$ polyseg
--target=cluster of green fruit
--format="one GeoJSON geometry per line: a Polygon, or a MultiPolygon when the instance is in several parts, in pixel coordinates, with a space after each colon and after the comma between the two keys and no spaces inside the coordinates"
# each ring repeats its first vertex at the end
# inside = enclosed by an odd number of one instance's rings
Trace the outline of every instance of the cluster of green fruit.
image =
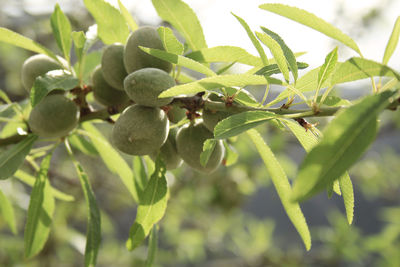
{"type": "MultiPolygon", "coordinates": [[[[222,142],[218,141],[205,167],[200,164],[200,155],[203,150],[204,141],[213,137],[212,131],[216,124],[228,115],[222,112],[203,111],[203,120],[196,123],[192,122],[180,128],[174,127],[170,130],[169,123],[178,123],[185,115],[184,109],[170,104],[173,98],[158,98],[159,94],[165,90],[175,85],[175,80],[169,74],[173,66],[169,63],[154,57],[142,51],[139,46],[154,48],[164,50],[163,45],[155,28],[146,26],[138,29],[130,35],[125,45],[118,43],[107,46],[104,50],[102,55],[101,64],[95,68],[92,74],[92,89],[95,100],[106,106],[117,106],[123,104],[135,103],[126,108],[118,118],[113,126],[111,140],[113,145],[122,152],[132,155],[149,155],[154,158],[159,154],[169,170],[179,167],[183,160],[194,169],[205,172],[213,172],[220,164],[224,154],[224,148],[222,142]]],[[[29,120],[29,124],[31,131],[43,137],[64,137],[79,124],[80,108],[76,103],[64,95],[64,91],[55,90],[45,97],[32,109],[29,120]]],[[[24,87],[29,91],[32,87],[36,78],[52,70],[68,68],[62,59],[58,62],[44,55],[35,55],[26,60],[22,69],[22,80],[24,87]]]]}

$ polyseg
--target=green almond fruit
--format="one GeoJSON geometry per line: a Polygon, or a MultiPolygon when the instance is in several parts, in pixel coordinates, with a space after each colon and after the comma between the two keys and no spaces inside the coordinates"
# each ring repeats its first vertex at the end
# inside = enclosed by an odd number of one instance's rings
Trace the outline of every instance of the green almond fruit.
{"type": "Polygon", "coordinates": [[[119,43],[115,43],[108,46],[104,49],[102,56],[101,63],[101,67],[104,79],[106,80],[106,82],[114,88],[123,91],[124,89],[123,81],[128,74],[125,69],[123,60],[124,54],[124,45],[119,43]]]}
{"type": "Polygon", "coordinates": [[[178,168],[182,163],[183,162],[177,151],[176,144],[176,140],[177,128],[173,128],[169,130],[169,132],[168,137],[166,141],[159,150],[150,155],[153,160],[155,160],[158,153],[165,164],[167,169],[170,170],[178,168]]]}

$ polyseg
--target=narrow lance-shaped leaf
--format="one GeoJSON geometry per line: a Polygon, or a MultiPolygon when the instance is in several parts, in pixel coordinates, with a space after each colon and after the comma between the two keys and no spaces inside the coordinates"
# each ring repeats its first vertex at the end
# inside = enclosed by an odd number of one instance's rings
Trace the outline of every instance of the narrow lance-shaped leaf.
{"type": "Polygon", "coordinates": [[[70,52],[72,43],[71,34],[71,25],[69,20],[65,14],[62,11],[58,3],[57,3],[53,12],[50,19],[52,31],[58,46],[62,52],[67,61],[70,62],[70,52]]]}
{"type": "Polygon", "coordinates": [[[223,162],[224,165],[228,167],[236,163],[239,157],[239,156],[236,150],[229,144],[224,140],[223,145],[224,143],[225,150],[225,154],[223,162]]]}
{"type": "Polygon", "coordinates": [[[256,35],[260,41],[266,45],[270,50],[274,57],[278,66],[284,77],[287,83],[288,81],[289,83],[289,71],[286,59],[283,51],[281,47],[278,42],[277,42],[272,38],[268,35],[263,33],[257,32],[256,31],[256,35]]]}
{"type": "Polygon", "coordinates": [[[52,221],[55,204],[54,198],[50,187],[47,175],[50,164],[52,154],[48,154],[42,161],[39,172],[34,185],[32,189],[30,201],[27,214],[27,220],[24,234],[25,258],[31,258],[41,251],[48,238],[52,221]]]}
{"type": "Polygon", "coordinates": [[[154,225],[151,231],[149,239],[148,250],[147,257],[145,265],[145,267],[149,267],[153,266],[153,265],[158,248],[158,229],[157,225],[154,225]]]}
{"type": "Polygon", "coordinates": [[[203,150],[200,155],[200,163],[202,166],[206,166],[207,162],[208,164],[209,159],[213,152],[216,144],[217,142],[217,140],[213,139],[208,139],[204,142],[203,146],[203,150]]]}
{"type": "MultiPolygon", "coordinates": [[[[261,75],[272,76],[270,75],[281,73],[281,72],[277,64],[272,64],[263,67],[254,73],[257,75],[261,75]]],[[[297,69],[304,69],[308,67],[309,66],[307,63],[301,62],[297,62],[296,65],[297,65],[297,69]]]]}
{"type": "Polygon", "coordinates": [[[183,54],[184,48],[183,44],[179,42],[179,41],[175,36],[171,28],[160,26],[157,30],[158,33],[163,44],[163,46],[167,52],[174,54],[181,55],[183,54]]]}
{"type": "Polygon", "coordinates": [[[301,9],[282,4],[263,4],[259,6],[260,8],[277,14],[285,17],[292,20],[309,27],[322,33],[342,43],[355,51],[361,55],[361,51],[355,42],[350,37],[334,26],[313,14],[301,9]]]}
{"type": "Polygon", "coordinates": [[[2,216],[8,225],[11,230],[13,234],[17,234],[17,231],[15,218],[14,211],[13,207],[8,199],[0,189],[0,212],[2,215],[2,216]]]}
{"type": "Polygon", "coordinates": [[[250,28],[246,22],[240,17],[232,13],[231,13],[239,22],[245,30],[248,36],[252,42],[254,46],[258,52],[262,61],[263,65],[269,65],[269,62],[267,57],[263,48],[250,28]]]}
{"type": "Polygon", "coordinates": [[[176,29],[180,32],[185,39],[189,47],[193,51],[202,49],[207,47],[206,41],[203,32],[203,30],[197,17],[193,10],[184,2],[180,0],[152,0],[153,5],[155,8],[159,16],[164,20],[168,22],[176,29]]]}
{"type": "Polygon", "coordinates": [[[382,62],[385,66],[389,61],[395,50],[399,40],[400,34],[400,15],[396,20],[390,37],[387,44],[384,54],[382,62]]]}
{"type": "Polygon", "coordinates": [[[77,134],[72,134],[68,136],[68,140],[71,145],[76,148],[80,151],[86,155],[93,156],[98,156],[99,154],[94,145],[83,137],[77,134]]]}
{"type": "Polygon", "coordinates": [[[283,39],[276,33],[264,27],[261,27],[262,30],[277,42],[280,46],[283,52],[289,67],[291,71],[295,81],[297,80],[298,76],[298,69],[295,55],[294,54],[291,49],[287,46],[283,39]]]}
{"type": "Polygon", "coordinates": [[[224,139],[238,135],[246,131],[259,125],[264,123],[269,120],[277,117],[277,115],[273,113],[265,111],[247,111],[237,114],[233,115],[221,121],[215,126],[214,131],[214,137],[217,139],[224,139]]]}
{"type": "Polygon", "coordinates": [[[138,25],[137,24],[128,10],[122,3],[120,0],[118,0],[119,10],[120,8],[121,13],[127,24],[131,30],[132,31],[136,31],[134,30],[138,29],[138,25]]]}
{"type": "Polygon", "coordinates": [[[326,80],[331,76],[336,66],[337,61],[338,57],[338,52],[337,54],[338,47],[337,47],[333,50],[326,56],[324,64],[321,67],[318,74],[318,83],[317,90],[321,89],[326,80]]]}
{"type": "Polygon", "coordinates": [[[47,55],[56,60],[59,61],[59,60],[55,54],[50,50],[46,48],[40,44],[24,36],[5,28],[1,27],[0,28],[0,42],[8,43],[9,44],[28,50],[38,53],[47,55]]]}
{"type": "Polygon", "coordinates": [[[256,85],[279,84],[283,84],[280,80],[269,77],[265,77],[260,75],[242,74],[234,74],[232,75],[221,75],[210,77],[205,78],[189,83],[175,86],[168,89],[160,94],[159,97],[167,97],[176,96],[182,94],[195,94],[199,92],[215,89],[238,86],[236,87],[244,87],[248,85],[256,85]]]}
{"type": "Polygon", "coordinates": [[[0,180],[9,178],[11,176],[15,173],[23,162],[25,158],[29,153],[33,144],[37,139],[37,135],[28,135],[20,142],[9,149],[4,151],[0,156],[0,180]]]}
{"type": "Polygon", "coordinates": [[[290,201],[292,190],[290,184],[286,175],[282,167],[267,144],[266,144],[261,136],[255,129],[252,129],[247,132],[249,136],[255,145],[261,157],[264,162],[275,188],[278,194],[282,204],[289,218],[295,227],[302,239],[307,250],[311,249],[311,238],[307,223],[304,216],[298,203],[294,203],[290,201]]]}
{"type": "Polygon", "coordinates": [[[41,76],[37,77],[30,93],[30,99],[32,107],[36,106],[47,94],[54,90],[62,90],[67,91],[72,89],[79,85],[79,81],[71,72],[64,70],[52,70],[41,76]]]}
{"type": "Polygon", "coordinates": [[[299,173],[294,185],[293,194],[293,199],[297,201],[301,201],[306,199],[324,189],[327,185],[340,177],[349,168],[354,164],[372,142],[375,138],[377,129],[377,115],[390,104],[396,92],[392,91],[386,91],[379,94],[365,97],[362,101],[346,109],[337,115],[333,121],[328,125],[324,131],[324,135],[320,142],[308,153],[300,167],[299,173]]]}
{"type": "Polygon", "coordinates": [[[133,173],[135,185],[138,195],[139,199],[139,203],[140,203],[140,199],[143,197],[143,193],[146,186],[148,182],[147,172],[146,171],[146,166],[143,158],[139,156],[134,156],[133,159],[133,173]]]}
{"type": "Polygon", "coordinates": [[[170,53],[167,52],[162,50],[152,48],[148,48],[140,46],[139,46],[143,51],[151,55],[166,61],[170,62],[179,66],[185,67],[204,74],[208,76],[214,76],[217,74],[207,67],[189,58],[183,56],[170,53]]]}
{"type": "Polygon", "coordinates": [[[119,10],[114,7],[110,4],[103,0],[84,0],[84,4],[88,10],[94,18],[98,26],[98,35],[101,40],[106,44],[110,44],[118,42],[121,43],[125,43],[129,34],[128,26],[124,18],[121,14],[119,10]]]}
{"type": "MultiPolygon", "coordinates": [[[[346,212],[348,223],[351,224],[353,219],[354,209],[354,195],[352,183],[349,175],[346,171],[339,179],[334,182],[333,186],[333,190],[338,194],[342,194],[346,212]],[[339,185],[339,189],[335,188],[339,185]]],[[[309,152],[314,146],[318,144],[318,139],[311,131],[307,131],[302,127],[296,123],[290,120],[285,120],[284,122],[287,126],[292,132],[299,141],[306,151],[309,152]]]]}
{"type": "Polygon", "coordinates": [[[165,176],[166,170],[165,166],[159,156],[156,161],[156,165],[155,170],[150,179],[144,191],[143,196],[138,207],[135,221],[130,230],[129,238],[126,245],[129,250],[133,250],[142,243],[142,242],[149,234],[154,225],[163,217],[167,206],[168,190],[165,176]]]}
{"type": "Polygon", "coordinates": [[[85,257],[85,267],[91,267],[96,265],[97,256],[98,252],[101,242],[101,220],[100,211],[97,205],[96,199],[94,193],[92,189],[87,175],[78,161],[74,157],[73,153],[69,144],[67,140],[65,142],[66,148],[69,154],[74,165],[80,181],[85,198],[87,206],[88,215],[87,232],[86,238],[85,257]]]}

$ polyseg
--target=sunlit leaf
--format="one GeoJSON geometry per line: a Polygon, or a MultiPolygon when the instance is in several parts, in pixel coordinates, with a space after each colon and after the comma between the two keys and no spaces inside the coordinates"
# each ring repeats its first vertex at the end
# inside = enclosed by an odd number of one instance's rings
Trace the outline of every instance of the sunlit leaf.
{"type": "Polygon", "coordinates": [[[233,146],[229,145],[226,141],[223,142],[225,149],[225,154],[223,162],[224,165],[228,167],[236,163],[239,157],[239,155],[233,146]]]}
{"type": "Polygon", "coordinates": [[[397,46],[399,40],[400,34],[400,16],[399,16],[396,21],[393,28],[392,32],[387,44],[384,54],[382,62],[385,66],[389,61],[389,60],[393,54],[397,46]]]}
{"type": "Polygon", "coordinates": [[[149,239],[148,249],[147,258],[145,263],[145,267],[149,267],[153,266],[153,263],[155,259],[156,254],[158,249],[158,229],[157,225],[154,225],[151,231],[149,239]]]}
{"type": "Polygon", "coordinates": [[[354,213],[354,194],[352,182],[349,176],[350,175],[342,175],[339,179],[339,183],[340,189],[342,193],[343,199],[344,201],[347,218],[349,224],[352,224],[354,213]]]}
{"type": "Polygon", "coordinates": [[[133,173],[135,185],[139,199],[139,203],[143,195],[144,190],[148,182],[148,179],[146,170],[146,166],[143,158],[139,156],[134,156],[133,159],[133,163],[132,165],[133,169],[133,173]]]}
{"type": "Polygon", "coordinates": [[[52,14],[50,20],[53,33],[54,36],[58,46],[69,63],[70,57],[70,52],[72,44],[71,33],[71,25],[69,20],[65,14],[62,11],[58,3],[55,6],[54,12],[52,14]]]}
{"type": "Polygon", "coordinates": [[[77,134],[72,134],[68,136],[68,140],[71,145],[83,153],[90,156],[98,156],[99,154],[94,145],[83,137],[77,134]]]}
{"type": "Polygon", "coordinates": [[[0,213],[4,219],[4,220],[8,225],[13,234],[17,234],[17,231],[15,218],[14,211],[13,207],[8,199],[0,189],[0,213]]]}
{"type": "Polygon", "coordinates": [[[168,52],[173,54],[182,55],[184,50],[184,47],[175,36],[171,28],[160,26],[157,30],[158,33],[163,44],[164,49],[168,52]]]}
{"type": "Polygon", "coordinates": [[[217,145],[217,140],[213,139],[208,139],[204,142],[203,146],[203,150],[200,155],[200,164],[205,167],[209,160],[214,150],[216,143],[217,145]]]}
{"type": "MultiPolygon", "coordinates": [[[[254,73],[257,75],[263,75],[272,76],[270,75],[281,73],[281,72],[277,64],[271,64],[267,66],[265,66],[263,67],[256,72],[254,73]]],[[[308,67],[309,65],[306,63],[301,62],[297,62],[297,69],[303,69],[308,67]]]]}
{"type": "Polygon", "coordinates": [[[135,21],[132,16],[127,9],[122,3],[120,0],[118,0],[119,10],[120,8],[121,13],[127,24],[131,30],[132,31],[134,31],[139,28],[138,27],[137,23],[135,21]]]}
{"type": "Polygon", "coordinates": [[[324,64],[321,67],[318,74],[318,84],[317,88],[319,89],[323,87],[322,86],[326,81],[332,74],[336,66],[337,61],[338,57],[338,53],[337,52],[338,48],[337,47],[333,50],[326,56],[324,64]]]}

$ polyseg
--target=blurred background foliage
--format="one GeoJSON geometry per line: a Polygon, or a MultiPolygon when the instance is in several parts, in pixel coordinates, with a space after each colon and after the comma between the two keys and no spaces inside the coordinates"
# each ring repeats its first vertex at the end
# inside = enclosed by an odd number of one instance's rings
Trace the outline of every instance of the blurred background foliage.
{"type": "MultiPolygon", "coordinates": [[[[381,129],[378,138],[369,151],[350,171],[355,190],[355,221],[350,227],[346,221],[342,199],[335,195],[329,200],[326,194],[321,194],[302,204],[303,210],[312,232],[313,244],[311,251],[306,252],[294,228],[287,217],[265,169],[251,142],[243,135],[228,141],[239,156],[235,163],[228,167],[222,166],[215,173],[205,176],[184,167],[167,174],[170,190],[170,197],[166,214],[159,226],[159,247],[155,265],[160,266],[379,266],[400,266],[400,119],[399,112],[386,111],[381,118],[381,129]]],[[[0,186],[12,203],[16,213],[18,231],[15,236],[8,228],[4,218],[0,217],[0,266],[82,266],[85,241],[86,209],[78,179],[64,149],[61,145],[54,153],[49,175],[53,186],[76,197],[74,202],[58,201],[50,237],[44,250],[32,260],[25,261],[23,257],[23,231],[31,188],[15,178],[0,182],[0,186]]],[[[103,238],[98,260],[98,266],[144,266],[147,253],[146,244],[129,253],[124,247],[137,208],[119,179],[104,166],[94,150],[88,155],[76,151],[77,155],[89,176],[102,214],[102,230],[103,238]]],[[[57,51],[56,45],[52,37],[49,19],[54,3],[40,2],[49,9],[38,13],[33,11],[28,1],[0,1],[0,25],[21,33],[57,51]]],[[[8,93],[13,101],[24,101],[28,93],[21,88],[20,69],[23,62],[31,53],[5,44],[0,44],[0,88],[8,93]]],[[[306,153],[289,132],[283,133],[269,123],[258,128],[278,157],[290,179],[295,178],[297,167],[306,153]]],[[[94,23],[80,1],[70,1],[65,11],[72,23],[74,30],[85,30],[94,23]]],[[[345,17],[353,24],[363,28],[355,34],[370,34],[369,30],[385,14],[381,5],[373,8],[362,18],[345,17]]],[[[1,137],[10,135],[21,125],[11,122],[0,122],[1,137]]],[[[92,68],[99,62],[99,49],[103,46],[99,41],[92,54],[92,68]]],[[[111,129],[109,124],[96,124],[106,137],[111,129]]],[[[318,128],[323,129],[326,119],[318,119],[318,128]]],[[[249,88],[260,99],[262,90],[249,88]]],[[[23,169],[30,174],[34,171],[29,163],[23,169]]],[[[347,96],[345,91],[337,87],[336,94],[347,96]]],[[[125,157],[128,162],[132,162],[132,157],[125,157]]],[[[340,19],[340,10],[335,15],[340,19]]]]}

